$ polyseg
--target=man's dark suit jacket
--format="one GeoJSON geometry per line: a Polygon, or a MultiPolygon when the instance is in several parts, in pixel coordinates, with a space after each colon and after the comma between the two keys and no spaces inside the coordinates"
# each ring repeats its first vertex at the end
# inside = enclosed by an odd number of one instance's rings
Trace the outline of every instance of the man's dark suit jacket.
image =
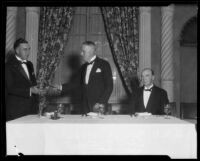
{"type": "Polygon", "coordinates": [[[83,64],[80,69],[77,79],[70,83],[63,84],[62,87],[62,91],[61,95],[66,93],[70,90],[78,87],[82,90],[79,91],[82,93],[82,114],[85,114],[93,111],[93,106],[97,103],[103,104],[106,105],[111,94],[113,89],[113,85],[112,74],[111,68],[108,62],[98,57],[96,57],[89,77],[89,81],[87,85],[85,83],[85,77],[87,68],[87,64],[83,64]]]}
{"type": "Polygon", "coordinates": [[[5,94],[6,114],[6,119],[7,121],[24,116],[30,114],[34,114],[37,112],[38,106],[38,96],[34,95],[30,96],[30,87],[34,86],[37,84],[34,72],[33,64],[29,61],[27,61],[27,67],[29,72],[30,80],[27,76],[22,66],[20,60],[19,62],[15,56],[16,55],[11,55],[7,61],[5,65],[5,94]]]}
{"type": "Polygon", "coordinates": [[[153,114],[154,115],[160,115],[164,114],[164,105],[168,104],[169,102],[167,95],[167,92],[165,90],[158,87],[154,85],[152,88],[152,90],[147,104],[146,109],[143,102],[143,93],[144,87],[141,87],[137,89],[133,97],[132,96],[131,107],[131,112],[132,114],[136,112],[149,112],[153,114]]]}

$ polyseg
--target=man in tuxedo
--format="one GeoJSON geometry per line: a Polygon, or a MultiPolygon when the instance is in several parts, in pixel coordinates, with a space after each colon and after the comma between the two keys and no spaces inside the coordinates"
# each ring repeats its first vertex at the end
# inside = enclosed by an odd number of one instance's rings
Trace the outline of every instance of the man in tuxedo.
{"type": "Polygon", "coordinates": [[[25,39],[20,38],[15,41],[14,46],[14,54],[10,55],[5,65],[5,93],[6,115],[6,121],[12,120],[29,114],[33,114],[37,112],[38,109],[37,104],[38,106],[38,101],[37,94],[39,94],[42,92],[35,86],[37,85],[35,76],[34,71],[33,64],[29,61],[27,60],[29,56],[30,52],[30,47],[28,43],[25,39]]]}
{"type": "Polygon", "coordinates": [[[160,115],[164,114],[164,106],[168,104],[169,104],[167,93],[165,90],[158,87],[154,84],[153,83],[155,76],[154,77],[154,72],[153,70],[149,68],[145,68],[142,72],[141,77],[143,85],[143,86],[138,88],[135,93],[133,98],[132,99],[131,109],[131,113],[140,112],[148,112],[153,114],[154,115],[160,115]]]}
{"type": "Polygon", "coordinates": [[[61,90],[61,94],[65,94],[66,93],[70,90],[76,88],[80,88],[82,93],[82,114],[86,114],[90,112],[99,112],[102,110],[103,114],[105,112],[105,108],[107,104],[109,98],[112,92],[113,86],[112,73],[111,68],[108,62],[107,61],[100,58],[95,54],[96,48],[96,46],[94,42],[90,41],[87,41],[82,43],[82,49],[81,54],[83,57],[86,63],[81,66],[79,73],[79,78],[70,83],[63,84],[63,85],[58,88],[61,90]]]}

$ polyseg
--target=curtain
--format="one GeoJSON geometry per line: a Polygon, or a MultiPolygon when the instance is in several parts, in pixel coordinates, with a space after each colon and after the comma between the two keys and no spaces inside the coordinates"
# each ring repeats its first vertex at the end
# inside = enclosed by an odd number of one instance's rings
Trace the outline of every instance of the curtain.
{"type": "MultiPolygon", "coordinates": [[[[60,59],[64,52],[63,50],[64,48],[64,34],[67,38],[71,27],[73,14],[74,10],[72,7],[41,7],[40,13],[39,32],[39,42],[38,46],[37,65],[37,79],[39,88],[42,89],[49,86],[50,83],[53,75],[56,70],[56,69],[60,62],[60,59]]],[[[47,100],[45,96],[40,96],[40,101],[39,106],[40,110],[47,106],[47,100]]]]}
{"type": "Polygon", "coordinates": [[[128,95],[132,93],[139,85],[139,83],[137,75],[137,71],[139,64],[139,18],[138,20],[139,12],[139,8],[137,7],[101,7],[101,10],[103,18],[105,29],[110,47],[111,47],[111,51],[114,59],[114,61],[118,69],[120,75],[122,79],[122,82],[126,91],[128,95]]]}

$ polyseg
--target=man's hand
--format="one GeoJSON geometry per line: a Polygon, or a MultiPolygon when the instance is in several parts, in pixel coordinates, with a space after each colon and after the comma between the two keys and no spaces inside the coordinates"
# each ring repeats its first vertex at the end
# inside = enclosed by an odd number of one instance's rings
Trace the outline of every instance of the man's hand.
{"type": "Polygon", "coordinates": [[[93,111],[96,112],[100,112],[102,115],[105,111],[105,105],[104,104],[96,103],[93,108],[93,111]]]}
{"type": "Polygon", "coordinates": [[[45,90],[41,90],[36,86],[34,86],[30,88],[30,92],[33,94],[36,94],[43,95],[47,92],[45,90]]]}
{"type": "Polygon", "coordinates": [[[58,87],[50,85],[51,86],[46,87],[46,94],[50,96],[55,96],[60,95],[61,92],[60,87],[58,87]]]}
{"type": "Polygon", "coordinates": [[[48,92],[48,88],[43,88],[45,89],[40,89],[39,91],[39,95],[43,96],[47,94],[48,92]]]}
{"type": "Polygon", "coordinates": [[[30,88],[31,93],[35,94],[39,94],[40,92],[40,90],[36,87],[38,86],[34,86],[30,88]]]}
{"type": "Polygon", "coordinates": [[[56,85],[48,85],[53,88],[61,91],[62,89],[62,85],[54,84],[56,85]]]}
{"type": "Polygon", "coordinates": [[[99,103],[96,103],[93,107],[93,111],[95,112],[99,112],[99,103]]]}

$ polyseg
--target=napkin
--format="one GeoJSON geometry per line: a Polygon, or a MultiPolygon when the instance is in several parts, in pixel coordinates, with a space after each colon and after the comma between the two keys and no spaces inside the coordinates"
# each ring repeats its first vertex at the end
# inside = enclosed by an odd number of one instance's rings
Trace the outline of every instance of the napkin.
{"type": "Polygon", "coordinates": [[[44,115],[45,116],[48,118],[50,118],[53,114],[54,116],[54,112],[45,112],[44,115]]]}
{"type": "Polygon", "coordinates": [[[87,113],[88,117],[89,116],[97,117],[98,115],[99,114],[92,112],[87,113]]]}
{"type": "Polygon", "coordinates": [[[135,115],[138,116],[148,116],[153,115],[151,113],[147,112],[136,112],[135,115]]]}

